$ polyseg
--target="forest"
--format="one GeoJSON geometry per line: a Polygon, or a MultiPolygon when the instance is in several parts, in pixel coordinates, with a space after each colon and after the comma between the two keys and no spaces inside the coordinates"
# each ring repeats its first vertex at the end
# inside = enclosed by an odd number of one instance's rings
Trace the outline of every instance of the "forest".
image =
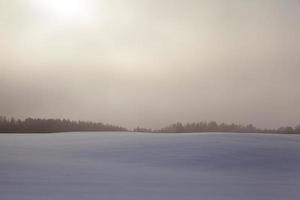
{"type": "Polygon", "coordinates": [[[300,134],[300,125],[293,127],[289,126],[283,127],[276,129],[260,129],[251,124],[245,126],[243,125],[231,123],[231,124],[222,123],[218,123],[214,121],[206,122],[206,121],[195,123],[188,123],[184,124],[179,122],[175,123],[160,129],[152,129],[137,127],[132,130],[119,126],[97,122],[83,121],[72,121],[68,119],[52,119],[30,118],[24,119],[24,120],[0,116],[0,133],[43,133],[66,132],[95,131],[130,131],[137,132],[170,133],[182,133],[205,132],[225,132],[248,133],[268,133],[291,134],[300,134]]]}
{"type": "Polygon", "coordinates": [[[122,127],[113,125],[100,123],[80,121],[73,121],[65,119],[52,119],[28,118],[24,120],[19,120],[21,119],[16,120],[13,118],[9,119],[5,117],[0,117],[0,133],[43,133],[64,132],[68,132],[91,131],[127,131],[127,129],[122,127]]]}
{"type": "Polygon", "coordinates": [[[248,133],[271,133],[292,134],[300,134],[300,125],[299,125],[295,127],[285,126],[287,127],[281,127],[277,129],[261,129],[257,128],[251,124],[244,126],[245,125],[235,124],[234,123],[230,124],[223,123],[219,124],[214,121],[209,122],[189,123],[183,124],[179,122],[171,125],[170,125],[159,130],[158,131],[158,132],[167,133],[182,133],[203,132],[227,132],[248,133]]]}

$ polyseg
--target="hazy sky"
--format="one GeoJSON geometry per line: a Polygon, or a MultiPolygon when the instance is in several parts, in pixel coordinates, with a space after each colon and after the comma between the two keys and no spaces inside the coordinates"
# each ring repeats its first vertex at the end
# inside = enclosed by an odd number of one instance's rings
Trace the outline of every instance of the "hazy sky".
{"type": "Polygon", "coordinates": [[[151,0],[0,0],[0,115],[19,118],[32,117],[49,117],[99,121],[121,125],[128,127],[141,126],[156,128],[178,121],[186,122],[190,121],[213,120],[220,122],[252,123],[260,127],[275,127],[300,124],[300,0],[151,0]]]}

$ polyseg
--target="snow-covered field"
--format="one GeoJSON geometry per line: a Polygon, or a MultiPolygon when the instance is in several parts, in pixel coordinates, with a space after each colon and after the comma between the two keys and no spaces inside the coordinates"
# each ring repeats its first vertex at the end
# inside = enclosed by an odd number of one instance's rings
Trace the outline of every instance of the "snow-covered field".
{"type": "Polygon", "coordinates": [[[300,200],[300,136],[278,135],[205,133],[199,134],[154,134],[132,133],[60,133],[58,134],[21,134],[17,135],[0,134],[0,200],[7,200],[164,200],[286,200],[300,200]]]}

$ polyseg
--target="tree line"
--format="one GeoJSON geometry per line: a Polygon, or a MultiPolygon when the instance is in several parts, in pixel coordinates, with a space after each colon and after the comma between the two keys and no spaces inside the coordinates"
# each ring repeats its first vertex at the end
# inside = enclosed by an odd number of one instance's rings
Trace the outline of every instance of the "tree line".
{"type": "Polygon", "coordinates": [[[28,118],[24,120],[17,120],[13,118],[9,119],[5,117],[0,117],[0,133],[43,133],[62,132],[66,132],[89,131],[127,131],[127,129],[122,127],[113,125],[100,123],[81,121],[73,121],[65,119],[52,119],[28,118]]]}
{"type": "Polygon", "coordinates": [[[300,125],[293,127],[288,126],[286,127],[281,127],[277,129],[261,129],[257,128],[251,124],[245,126],[243,125],[237,124],[231,123],[233,124],[220,123],[219,125],[216,121],[213,121],[209,122],[189,123],[183,124],[179,122],[171,125],[170,125],[159,130],[158,131],[158,132],[167,133],[182,133],[203,132],[228,132],[249,133],[270,133],[291,134],[300,134],[300,125]]]}
{"type": "MultiPolygon", "coordinates": [[[[0,133],[41,133],[64,132],[69,132],[92,131],[131,131],[123,127],[114,125],[85,121],[73,121],[66,119],[50,119],[32,118],[28,118],[23,120],[11,118],[10,119],[5,117],[0,116],[0,133]]],[[[132,130],[135,132],[142,132],[165,133],[182,133],[205,132],[227,132],[250,133],[269,133],[292,134],[300,134],[300,125],[293,127],[288,126],[286,127],[281,127],[277,129],[261,129],[257,128],[251,124],[244,126],[245,125],[236,124],[232,123],[232,124],[221,123],[219,124],[214,121],[208,122],[204,122],[192,123],[188,123],[184,124],[179,122],[172,124],[161,129],[156,130],[138,127],[132,130]]]]}

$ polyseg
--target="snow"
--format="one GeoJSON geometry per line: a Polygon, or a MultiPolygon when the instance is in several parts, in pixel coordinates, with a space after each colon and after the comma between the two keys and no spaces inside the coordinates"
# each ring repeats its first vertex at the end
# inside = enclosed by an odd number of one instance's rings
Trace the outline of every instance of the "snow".
{"type": "Polygon", "coordinates": [[[300,198],[300,136],[292,135],[213,133],[185,134],[155,134],[133,133],[60,133],[58,134],[0,134],[0,200],[7,200],[131,200],[237,200],[272,200],[276,199],[295,200],[300,198]]]}

